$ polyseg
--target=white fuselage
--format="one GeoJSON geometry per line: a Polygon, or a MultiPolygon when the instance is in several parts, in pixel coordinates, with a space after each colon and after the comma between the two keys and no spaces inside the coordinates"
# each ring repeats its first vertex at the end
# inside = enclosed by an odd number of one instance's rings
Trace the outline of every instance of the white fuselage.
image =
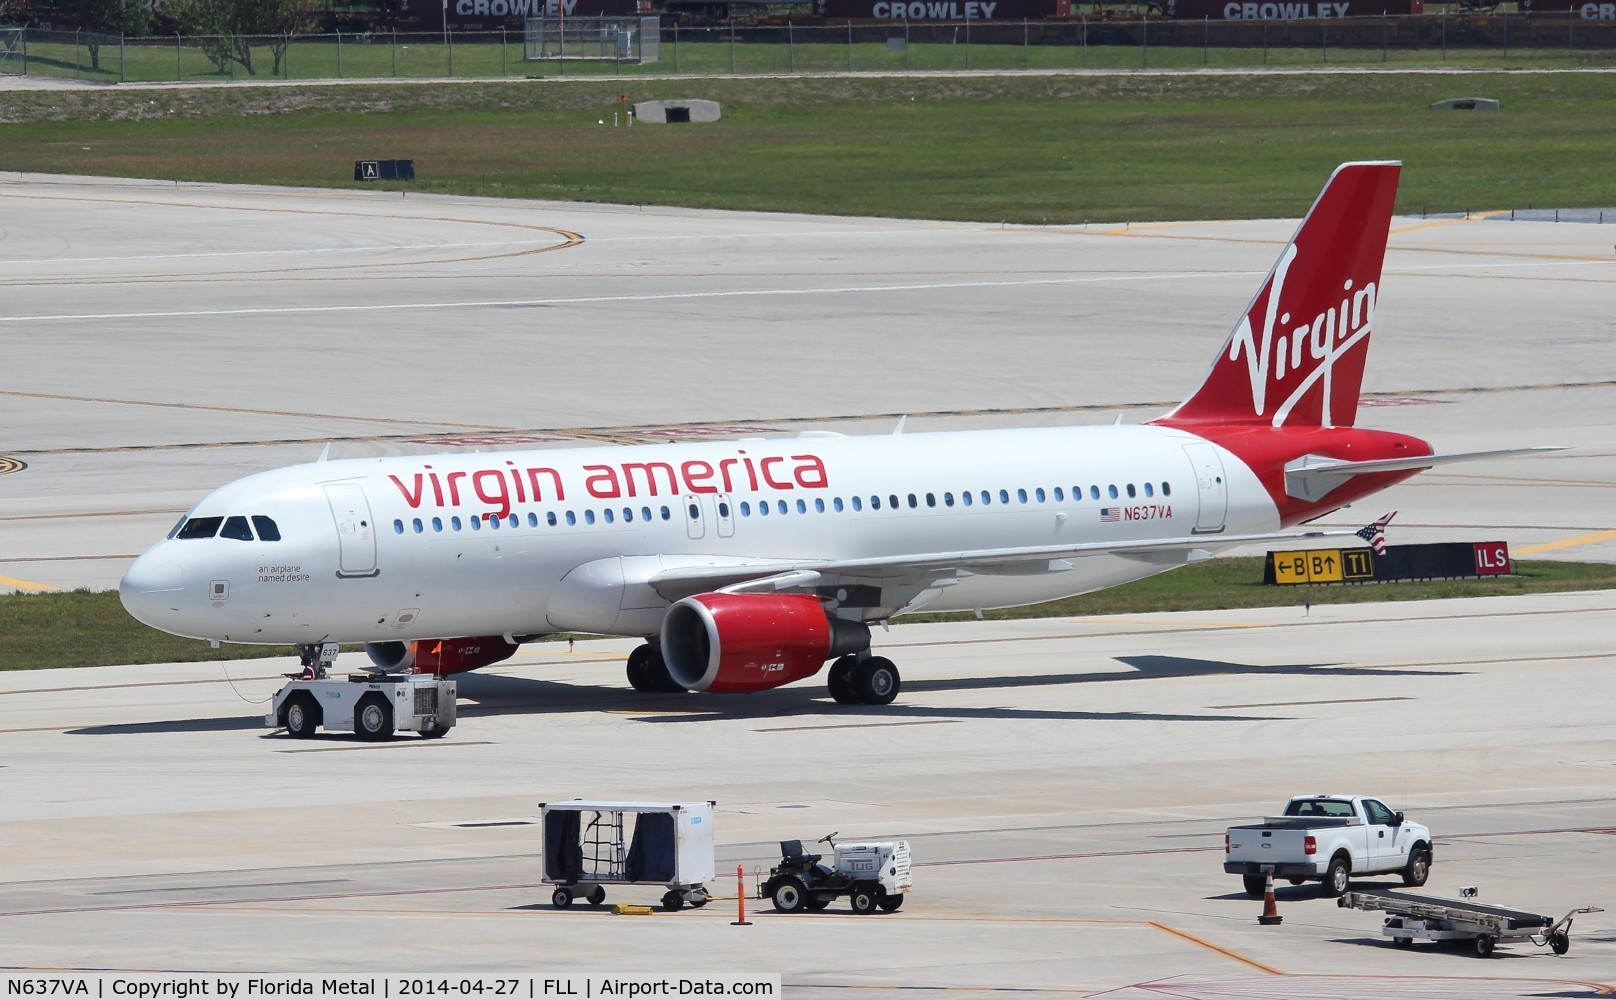
{"type": "MultiPolygon", "coordinates": [[[[144,622],[179,634],[244,643],[358,642],[573,631],[652,636],[670,604],[644,583],[659,570],[752,561],[858,560],[1025,547],[1203,536],[1214,551],[1218,537],[1279,529],[1280,513],[1252,471],[1233,454],[1184,430],[1146,425],[926,433],[855,437],[813,434],[783,439],[398,457],[320,462],[251,476],[218,489],[190,510],[186,519],[224,517],[225,530],[210,537],[169,537],[141,556],[124,581],[125,602],[144,622]]],[[[882,611],[975,609],[1026,604],[1096,590],[1163,571],[1176,563],[1104,553],[1067,560],[980,569],[882,611]]]]}

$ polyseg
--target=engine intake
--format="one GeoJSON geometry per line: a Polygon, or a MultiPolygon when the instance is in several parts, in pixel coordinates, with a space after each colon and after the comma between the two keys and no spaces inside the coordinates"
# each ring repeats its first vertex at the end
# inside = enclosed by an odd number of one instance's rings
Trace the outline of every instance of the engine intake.
{"type": "Polygon", "coordinates": [[[519,647],[499,636],[455,638],[436,640],[369,642],[365,647],[367,655],[377,667],[390,672],[409,672],[442,676],[471,670],[507,659],[519,647]]]}
{"type": "Polygon", "coordinates": [[[669,608],[661,631],[661,650],[672,680],[688,690],[717,693],[745,693],[777,687],[815,674],[827,659],[869,648],[871,630],[862,623],[830,618],[817,599],[804,595],[729,594],[709,593],[682,599],[669,608]]]}

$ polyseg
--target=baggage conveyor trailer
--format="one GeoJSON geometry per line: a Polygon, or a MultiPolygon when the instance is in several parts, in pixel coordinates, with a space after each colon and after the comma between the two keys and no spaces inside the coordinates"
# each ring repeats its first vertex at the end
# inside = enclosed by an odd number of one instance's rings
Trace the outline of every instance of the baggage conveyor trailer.
{"type": "Polygon", "coordinates": [[[1498,941],[1526,938],[1539,947],[1548,946],[1558,955],[1564,955],[1570,948],[1569,933],[1575,914],[1602,912],[1600,907],[1584,907],[1572,910],[1556,921],[1552,916],[1475,902],[1473,889],[1460,890],[1467,898],[1456,900],[1391,891],[1349,891],[1337,900],[1339,907],[1385,911],[1382,933],[1404,947],[1412,946],[1416,939],[1434,941],[1469,941],[1478,957],[1489,957],[1498,941]]]}

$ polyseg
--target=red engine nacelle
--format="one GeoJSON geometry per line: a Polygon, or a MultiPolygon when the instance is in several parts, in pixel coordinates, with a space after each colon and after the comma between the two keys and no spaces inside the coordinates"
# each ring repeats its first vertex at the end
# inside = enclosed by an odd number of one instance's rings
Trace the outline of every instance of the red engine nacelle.
{"type": "Polygon", "coordinates": [[[869,648],[870,632],[865,624],[829,618],[817,598],[803,595],[721,594],[711,593],[686,598],[674,604],[665,617],[661,634],[661,651],[673,681],[690,690],[718,693],[744,693],[774,688],[815,674],[827,659],[869,648]]]}
{"type": "Polygon", "coordinates": [[[519,647],[500,636],[423,640],[406,643],[399,641],[366,643],[366,651],[373,663],[386,670],[430,674],[441,676],[468,671],[508,659],[519,647]]]}

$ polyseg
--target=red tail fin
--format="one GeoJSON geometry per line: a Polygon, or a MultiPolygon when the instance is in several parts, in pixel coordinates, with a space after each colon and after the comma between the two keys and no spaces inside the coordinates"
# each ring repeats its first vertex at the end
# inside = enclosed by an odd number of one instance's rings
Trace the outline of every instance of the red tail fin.
{"type": "Polygon", "coordinates": [[[1269,424],[1273,426],[1350,426],[1354,423],[1400,164],[1392,162],[1345,163],[1334,172],[1215,361],[1204,383],[1189,399],[1157,422],[1171,424],[1269,424]]]}

